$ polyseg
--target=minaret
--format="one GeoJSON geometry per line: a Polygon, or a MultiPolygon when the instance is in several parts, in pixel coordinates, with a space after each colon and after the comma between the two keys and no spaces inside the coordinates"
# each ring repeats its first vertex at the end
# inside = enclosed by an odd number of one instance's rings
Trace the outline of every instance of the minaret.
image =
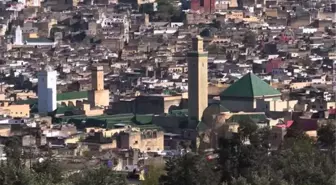
{"type": "Polygon", "coordinates": [[[41,114],[45,114],[54,111],[57,107],[57,84],[56,86],[57,80],[57,72],[50,67],[51,66],[46,66],[45,69],[41,70],[38,74],[38,112],[41,114]]]}
{"type": "Polygon", "coordinates": [[[200,36],[196,36],[196,37],[192,39],[192,51],[188,52],[188,59],[187,57],[188,65],[188,111],[189,121],[201,121],[203,112],[208,105],[208,53],[203,50],[203,40],[200,36]]]}
{"type": "Polygon", "coordinates": [[[92,90],[104,90],[104,74],[103,67],[101,66],[96,66],[98,67],[93,67],[92,72],[92,90]]]}
{"type": "Polygon", "coordinates": [[[22,34],[22,30],[19,25],[18,27],[17,25],[15,32],[15,36],[14,45],[23,45],[22,39],[23,41],[22,34]]]}
{"type": "Polygon", "coordinates": [[[90,103],[91,107],[105,107],[109,106],[109,90],[105,90],[104,87],[104,73],[103,66],[94,66],[96,67],[92,67],[92,89],[93,90],[89,91],[89,95],[88,99],[90,103]]]}

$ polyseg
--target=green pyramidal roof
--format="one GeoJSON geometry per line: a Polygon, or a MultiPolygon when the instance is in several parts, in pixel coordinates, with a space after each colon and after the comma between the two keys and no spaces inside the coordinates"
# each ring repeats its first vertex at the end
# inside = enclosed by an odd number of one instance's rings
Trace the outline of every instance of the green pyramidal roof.
{"type": "Polygon", "coordinates": [[[241,97],[246,98],[268,96],[280,96],[281,94],[280,92],[272,87],[263,80],[261,79],[257,76],[252,73],[248,73],[233,84],[231,85],[220,94],[221,97],[241,97]]]}

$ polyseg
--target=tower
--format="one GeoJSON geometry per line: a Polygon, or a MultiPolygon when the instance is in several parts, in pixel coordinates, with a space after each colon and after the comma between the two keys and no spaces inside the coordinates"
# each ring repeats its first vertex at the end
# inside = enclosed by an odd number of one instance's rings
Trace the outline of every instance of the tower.
{"type": "Polygon", "coordinates": [[[48,65],[45,69],[41,70],[38,74],[38,111],[43,114],[54,111],[57,107],[57,98],[56,100],[57,92],[56,86],[57,78],[57,73],[55,70],[51,69],[48,65]]]}
{"type": "Polygon", "coordinates": [[[187,60],[188,62],[188,111],[189,121],[200,121],[202,117],[203,112],[208,105],[208,53],[203,50],[203,39],[199,36],[197,36],[192,39],[192,50],[188,54],[187,60]]]}
{"type": "Polygon", "coordinates": [[[103,67],[101,66],[96,66],[98,67],[93,67],[92,70],[92,89],[95,90],[104,90],[104,74],[103,67]]]}
{"type": "Polygon", "coordinates": [[[23,45],[22,39],[23,41],[22,34],[22,30],[19,25],[18,27],[17,25],[15,32],[15,36],[14,45],[23,45]]]}
{"type": "Polygon", "coordinates": [[[109,90],[105,90],[104,87],[104,71],[102,66],[95,66],[97,67],[92,67],[92,89],[89,93],[89,95],[88,99],[90,103],[91,107],[104,107],[109,106],[109,90]]]}

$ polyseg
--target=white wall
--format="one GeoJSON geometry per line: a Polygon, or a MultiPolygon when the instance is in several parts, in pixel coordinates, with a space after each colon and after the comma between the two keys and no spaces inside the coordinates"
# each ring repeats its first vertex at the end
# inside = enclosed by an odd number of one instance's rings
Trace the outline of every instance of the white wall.
{"type": "Polygon", "coordinates": [[[55,71],[40,71],[38,75],[38,105],[39,113],[45,113],[53,111],[57,108],[56,100],[57,92],[56,88],[57,76],[57,72],[55,71]]]}
{"type": "Polygon", "coordinates": [[[298,101],[296,100],[289,101],[275,100],[267,100],[259,99],[257,100],[256,101],[256,109],[259,111],[279,111],[294,110],[294,106],[296,105],[298,101]]]}

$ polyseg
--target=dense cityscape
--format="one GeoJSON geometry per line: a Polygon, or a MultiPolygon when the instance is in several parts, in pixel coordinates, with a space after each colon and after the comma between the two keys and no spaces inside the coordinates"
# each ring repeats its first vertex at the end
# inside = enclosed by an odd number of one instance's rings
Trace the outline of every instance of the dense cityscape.
{"type": "Polygon", "coordinates": [[[334,185],[336,181],[336,119],[336,2],[331,0],[181,0],[0,0],[0,185],[334,185]]]}

